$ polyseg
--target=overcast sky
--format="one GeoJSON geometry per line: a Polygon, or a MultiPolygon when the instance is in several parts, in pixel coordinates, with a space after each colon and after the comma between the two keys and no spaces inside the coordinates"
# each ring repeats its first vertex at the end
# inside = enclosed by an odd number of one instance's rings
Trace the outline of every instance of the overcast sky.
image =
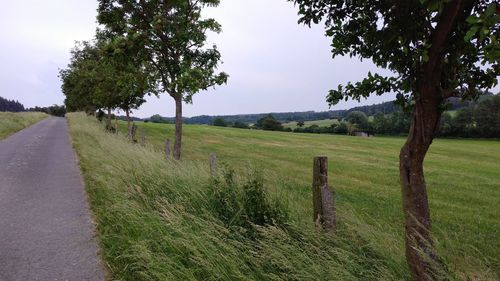
{"type": "MultiPolygon", "coordinates": [[[[370,71],[377,71],[371,63],[348,58],[331,59],[330,42],[324,35],[322,25],[309,28],[297,24],[297,10],[292,3],[282,0],[222,0],[220,6],[206,11],[207,15],[215,18],[222,24],[223,33],[209,36],[209,44],[216,43],[222,54],[223,63],[219,68],[231,75],[227,84],[194,96],[194,104],[185,106],[184,115],[191,116],[204,114],[213,115],[314,110],[321,111],[329,109],[325,97],[329,89],[334,88],[340,83],[360,80],[370,71]]],[[[75,41],[92,39],[97,25],[95,21],[97,1],[89,0],[33,0],[15,1],[1,0],[0,13],[0,96],[18,100],[28,107],[63,103],[64,97],[61,92],[58,70],[66,66],[69,59],[69,52],[75,41]]],[[[157,113],[166,116],[174,116],[174,104],[167,94],[160,98],[152,97],[133,115],[147,117],[157,113]]],[[[371,104],[393,99],[392,95],[384,97],[373,97],[360,104],[371,104]]],[[[357,106],[357,102],[339,103],[334,109],[342,109],[357,106]]]]}

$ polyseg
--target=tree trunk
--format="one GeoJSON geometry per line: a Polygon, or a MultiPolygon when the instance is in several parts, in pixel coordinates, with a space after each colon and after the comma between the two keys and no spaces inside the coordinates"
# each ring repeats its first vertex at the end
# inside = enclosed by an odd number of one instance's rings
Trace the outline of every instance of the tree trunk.
{"type": "Polygon", "coordinates": [[[133,141],[132,128],[130,118],[130,114],[128,109],[125,109],[126,116],[127,120],[128,136],[128,137],[131,142],[133,141]]]}
{"type": "Polygon", "coordinates": [[[107,108],[107,115],[106,126],[106,130],[110,132],[113,132],[112,123],[111,108],[107,108]]]}
{"type": "Polygon", "coordinates": [[[423,165],[424,158],[434,138],[438,131],[441,112],[439,106],[440,102],[437,88],[428,83],[421,86],[417,97],[409,134],[406,142],[400,151],[400,177],[402,192],[402,199],[405,218],[406,259],[412,275],[413,280],[436,280],[441,273],[442,265],[436,253],[431,233],[431,222],[423,165]]]}
{"type": "Polygon", "coordinates": [[[174,97],[175,101],[176,108],[175,127],[175,137],[174,150],[173,152],[175,161],[176,160],[180,160],[181,156],[181,152],[182,132],[182,97],[174,97]]]}

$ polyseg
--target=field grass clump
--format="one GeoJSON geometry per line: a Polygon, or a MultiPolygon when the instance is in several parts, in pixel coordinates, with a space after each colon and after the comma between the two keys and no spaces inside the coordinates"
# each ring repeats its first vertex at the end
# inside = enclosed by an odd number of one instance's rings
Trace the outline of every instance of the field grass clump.
{"type": "Polygon", "coordinates": [[[284,227],[288,219],[288,211],[285,207],[286,204],[276,198],[270,198],[268,190],[264,187],[264,179],[261,173],[254,171],[248,175],[243,184],[239,183],[235,176],[234,170],[226,167],[222,176],[213,178],[210,184],[209,191],[209,203],[217,217],[228,227],[240,227],[246,229],[250,235],[255,234],[255,225],[262,226],[275,226],[284,227]]]}
{"type": "MultiPolygon", "coordinates": [[[[312,222],[306,226],[283,206],[273,203],[276,199],[267,184],[267,174],[244,176],[238,173],[215,180],[209,173],[208,161],[187,160],[180,162],[167,161],[162,153],[150,146],[144,147],[129,143],[124,136],[106,133],[102,125],[95,120],[82,114],[67,114],[74,146],[78,154],[92,211],[95,217],[103,258],[110,271],[110,279],[115,280],[396,280],[407,279],[408,275],[398,260],[393,259],[372,241],[371,227],[357,228],[363,224],[352,211],[344,209],[340,215],[343,221],[340,225],[337,234],[326,234],[315,229],[312,222]],[[252,230],[257,234],[249,238],[247,231],[237,231],[238,225],[232,227],[230,221],[234,217],[252,224],[252,230]]],[[[284,193],[280,195],[282,203],[294,199],[284,193]]],[[[284,182],[274,188],[286,190],[290,183],[284,182]]]]}
{"type": "Polygon", "coordinates": [[[43,119],[48,117],[49,115],[39,112],[0,112],[0,140],[5,138],[33,124],[43,119]]]}

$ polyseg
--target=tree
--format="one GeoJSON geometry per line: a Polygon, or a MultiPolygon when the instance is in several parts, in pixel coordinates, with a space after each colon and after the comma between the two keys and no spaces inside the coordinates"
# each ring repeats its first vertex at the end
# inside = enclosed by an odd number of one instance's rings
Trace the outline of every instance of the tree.
{"type": "Polygon", "coordinates": [[[215,118],[213,122],[213,126],[227,127],[228,125],[225,119],[221,117],[216,117],[218,118],[215,118]]]}
{"type": "Polygon", "coordinates": [[[235,128],[246,129],[250,129],[250,127],[247,123],[239,121],[235,121],[233,127],[235,128]]]}
{"type": "Polygon", "coordinates": [[[383,134],[388,133],[387,129],[388,129],[387,119],[384,113],[383,112],[379,112],[375,114],[373,118],[373,127],[376,133],[383,134]]]}
{"type": "Polygon", "coordinates": [[[407,140],[400,152],[400,177],[405,218],[405,234],[407,262],[414,280],[438,279],[444,268],[435,250],[431,232],[431,220],[423,168],[424,158],[439,129],[440,117],[448,97],[458,96],[465,100],[477,98],[480,93],[478,89],[488,89],[497,84],[500,56],[498,40],[500,35],[498,7],[495,1],[462,0],[427,0],[389,1],[367,0],[363,1],[323,0],[292,0],[299,6],[300,22],[307,24],[324,22],[327,36],[332,38],[332,56],[349,55],[372,60],[378,67],[390,70],[394,75],[389,77],[368,73],[367,78],[354,84],[350,83],[330,91],[327,99],[331,106],[343,99],[359,100],[372,94],[381,95],[391,91],[397,93],[397,102],[412,113],[411,124],[407,140]]]}
{"type": "Polygon", "coordinates": [[[66,68],[59,71],[59,76],[62,81],[61,89],[65,97],[65,105],[68,111],[77,111],[82,110],[88,113],[94,112],[100,107],[95,97],[95,86],[97,86],[92,75],[93,70],[98,61],[98,50],[91,42],[83,41],[81,42],[77,42],[75,46],[71,51],[71,55],[70,62],[66,68]]]}
{"type": "Polygon", "coordinates": [[[270,114],[258,120],[256,124],[256,127],[263,130],[276,131],[283,131],[284,129],[283,125],[278,121],[276,120],[272,114],[270,114]]]}
{"type": "Polygon", "coordinates": [[[111,111],[117,108],[121,109],[126,113],[128,125],[129,137],[131,130],[130,111],[137,108],[145,102],[144,95],[154,93],[153,83],[145,66],[137,55],[137,50],[129,46],[123,47],[128,43],[119,37],[113,37],[101,31],[97,32],[97,40],[86,42],[79,42],[71,52],[72,57],[67,69],[61,70],[60,76],[63,81],[62,90],[66,97],[65,103],[70,110],[90,110],[94,112],[98,109],[107,109],[107,128],[113,130],[111,123],[111,111]]]}
{"type": "Polygon", "coordinates": [[[498,95],[491,98],[481,101],[476,107],[474,111],[474,118],[475,120],[477,133],[482,137],[493,137],[497,138],[500,137],[500,96],[498,95]]]}
{"type": "Polygon", "coordinates": [[[346,116],[346,120],[350,123],[354,125],[357,129],[364,130],[368,129],[369,125],[369,123],[368,118],[364,112],[358,111],[352,111],[346,116]]]}
{"type": "Polygon", "coordinates": [[[215,72],[220,59],[220,54],[216,47],[205,48],[206,31],[221,32],[221,26],[213,19],[202,18],[201,11],[205,6],[215,6],[219,5],[219,0],[175,0],[171,1],[157,0],[150,1],[120,0],[99,0],[98,21],[105,26],[108,31],[120,35],[127,40],[128,44],[141,46],[142,58],[149,63],[158,83],[159,91],[167,93],[174,99],[176,108],[174,158],[179,160],[181,156],[182,126],[182,102],[191,103],[193,95],[212,86],[224,84],[228,79],[228,74],[215,72]]]}
{"type": "Polygon", "coordinates": [[[141,59],[139,53],[138,46],[131,45],[121,36],[107,32],[98,31],[97,37],[100,39],[102,54],[98,65],[98,69],[102,69],[98,74],[104,81],[100,82],[109,86],[105,88],[108,91],[100,94],[107,100],[111,96],[117,107],[124,111],[126,115],[129,139],[132,141],[132,128],[130,115],[131,111],[140,107],[145,101],[145,95],[156,94],[154,84],[154,79],[149,73],[147,66],[141,59]]]}
{"type": "Polygon", "coordinates": [[[0,97],[0,111],[20,112],[25,111],[25,109],[23,105],[17,101],[4,99],[5,98],[0,97]]]}
{"type": "Polygon", "coordinates": [[[303,127],[305,124],[305,122],[301,120],[299,121],[297,121],[297,126],[299,127],[303,127]]]}

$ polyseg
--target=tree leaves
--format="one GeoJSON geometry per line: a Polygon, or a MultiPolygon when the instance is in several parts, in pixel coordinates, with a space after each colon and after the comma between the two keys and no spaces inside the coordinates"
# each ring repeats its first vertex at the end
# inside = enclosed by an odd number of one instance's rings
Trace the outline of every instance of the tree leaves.
{"type": "MultiPolygon", "coordinates": [[[[385,90],[396,92],[405,97],[409,94],[415,94],[419,91],[418,84],[424,81],[422,68],[429,62],[432,39],[442,15],[443,8],[450,2],[446,0],[388,1],[367,0],[363,1],[324,0],[294,0],[300,16],[299,22],[306,24],[325,22],[325,35],[330,36],[333,57],[347,55],[373,61],[378,67],[388,69],[395,74],[394,79],[387,80],[369,76],[361,82],[347,84],[329,92],[327,100],[330,105],[336,104],[339,100],[351,98],[357,100],[372,94],[380,95],[385,90]],[[391,82],[390,86],[384,82],[391,82]]],[[[461,11],[465,16],[459,19],[437,58],[441,67],[441,72],[433,75],[438,82],[441,95],[447,91],[471,87],[490,88],[497,84],[500,47],[498,43],[499,33],[499,15],[495,12],[498,6],[495,1],[475,1],[463,6],[461,11]],[[483,63],[483,68],[476,67],[479,62],[483,63]]],[[[401,98],[399,102],[408,102],[412,99],[401,98]]]]}

